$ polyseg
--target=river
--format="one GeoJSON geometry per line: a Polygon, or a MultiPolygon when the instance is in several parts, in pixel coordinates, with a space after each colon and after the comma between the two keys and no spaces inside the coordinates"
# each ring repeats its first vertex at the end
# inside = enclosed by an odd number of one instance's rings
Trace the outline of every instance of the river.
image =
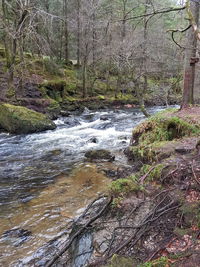
{"type": "MultiPolygon", "coordinates": [[[[68,117],[62,117],[56,120],[57,127],[55,130],[29,135],[12,135],[5,133],[0,133],[0,229],[0,266],[25,266],[36,250],[43,245],[63,232],[67,223],[80,214],[84,207],[101,192],[105,191],[110,180],[101,172],[97,168],[95,164],[85,162],[84,154],[87,150],[104,148],[112,151],[116,156],[116,163],[126,163],[126,159],[122,151],[128,146],[132,130],[140,122],[145,119],[142,113],[137,109],[129,109],[105,110],[93,112],[86,109],[82,114],[73,114],[68,117]]],[[[154,113],[165,108],[163,107],[149,108],[149,113],[154,113]]]]}

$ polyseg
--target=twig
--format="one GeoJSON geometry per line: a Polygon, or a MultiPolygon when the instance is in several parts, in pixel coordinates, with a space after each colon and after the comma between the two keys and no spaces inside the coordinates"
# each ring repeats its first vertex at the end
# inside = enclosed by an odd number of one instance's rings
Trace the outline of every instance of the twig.
{"type": "Polygon", "coordinates": [[[110,197],[109,201],[108,201],[97,215],[93,217],[82,227],[74,234],[67,244],[63,247],[61,251],[50,260],[45,266],[46,267],[51,267],[60,256],[62,256],[65,251],[71,246],[73,242],[85,229],[86,228],[92,223],[100,217],[105,211],[111,203],[113,199],[113,197],[110,197]]]}
{"type": "Polygon", "coordinates": [[[191,24],[189,25],[184,29],[182,30],[177,29],[173,30],[169,30],[166,32],[171,32],[172,34],[172,39],[175,44],[180,48],[186,48],[182,46],[178,43],[177,42],[174,38],[174,34],[178,32],[183,33],[185,32],[193,26],[191,24]]]}
{"type": "Polygon", "coordinates": [[[144,181],[148,176],[155,168],[157,166],[152,166],[154,167],[151,167],[149,171],[144,175],[141,177],[140,177],[139,181],[142,185],[144,182],[144,181]]]}
{"type": "Polygon", "coordinates": [[[166,243],[166,241],[171,240],[173,236],[172,234],[171,236],[167,237],[168,238],[161,242],[165,244],[161,245],[159,243],[159,248],[144,262],[147,262],[153,260],[158,253],[164,249],[169,245],[169,242],[166,243]]]}

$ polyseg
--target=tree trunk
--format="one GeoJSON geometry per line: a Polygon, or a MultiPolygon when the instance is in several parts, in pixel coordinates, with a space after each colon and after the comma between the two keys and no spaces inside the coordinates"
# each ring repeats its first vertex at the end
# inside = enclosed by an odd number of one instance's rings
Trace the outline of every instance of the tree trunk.
{"type": "MultiPolygon", "coordinates": [[[[145,106],[144,99],[144,95],[147,91],[148,86],[147,67],[147,63],[148,56],[147,51],[148,33],[148,18],[146,17],[144,17],[144,23],[143,40],[143,58],[142,67],[144,83],[143,82],[143,87],[140,91],[140,89],[138,85],[137,92],[139,100],[140,108],[143,114],[147,117],[148,117],[151,115],[146,111],[145,106]]],[[[149,1],[150,0],[146,0],[145,7],[145,14],[147,14],[149,1]]]]}
{"type": "Polygon", "coordinates": [[[64,16],[65,20],[64,21],[64,50],[65,62],[68,63],[69,61],[69,38],[68,23],[68,5],[67,0],[63,0],[63,4],[64,16]]]}
{"type": "Polygon", "coordinates": [[[82,82],[83,92],[83,98],[86,98],[87,96],[87,58],[85,57],[82,64],[83,64],[82,69],[83,67],[82,74],[82,80],[83,84],[82,82]]]}
{"type": "MultiPolygon", "coordinates": [[[[181,108],[184,108],[189,106],[189,105],[194,103],[194,91],[195,71],[196,56],[197,44],[197,39],[195,34],[194,33],[192,28],[190,28],[187,33],[187,39],[185,53],[185,57],[184,78],[184,82],[183,95],[181,108]]],[[[190,18],[190,20],[194,20],[198,27],[199,17],[199,11],[200,7],[199,3],[191,1],[190,2],[190,6],[191,16],[194,18],[190,18]]]]}
{"type": "MultiPolygon", "coordinates": [[[[94,9],[92,16],[92,59],[93,71],[95,71],[94,68],[95,70],[96,54],[96,34],[97,36],[96,31],[96,16],[95,11],[94,9]]],[[[94,0],[93,1],[93,7],[95,10],[95,4],[94,0]]]]}
{"type": "Polygon", "coordinates": [[[77,64],[79,68],[80,65],[80,0],[77,0],[77,64]]]}

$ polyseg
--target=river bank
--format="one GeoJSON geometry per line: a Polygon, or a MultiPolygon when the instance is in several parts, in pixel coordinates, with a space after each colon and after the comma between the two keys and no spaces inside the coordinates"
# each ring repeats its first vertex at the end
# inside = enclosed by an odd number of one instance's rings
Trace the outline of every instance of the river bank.
{"type": "MultiPolygon", "coordinates": [[[[109,197],[101,199],[96,206],[89,206],[83,215],[73,225],[71,234],[60,248],[58,253],[50,258],[46,266],[54,266],[65,263],[69,266],[89,266],[105,266],[109,267],[128,266],[199,266],[199,258],[200,234],[199,207],[200,195],[199,191],[200,180],[200,161],[198,144],[199,136],[199,108],[197,107],[180,112],[169,111],[147,121],[135,128],[133,132],[132,145],[141,149],[142,142],[147,142],[151,140],[145,138],[146,133],[156,139],[152,143],[161,142],[159,149],[160,157],[147,157],[147,151],[143,154],[131,149],[134,161],[138,158],[143,162],[137,172],[132,173],[128,178],[118,179],[111,184],[109,197]],[[163,123],[167,122],[171,125],[173,119],[173,133],[171,127],[159,126],[167,130],[169,135],[162,134],[158,135],[152,135],[158,128],[151,128],[150,124],[158,121],[163,123]],[[186,123],[193,119],[193,127],[186,123]],[[166,151],[166,147],[170,147],[170,152],[166,151]],[[72,245],[72,250],[67,249],[72,245]],[[82,247],[85,241],[85,249],[82,247]]],[[[158,153],[157,146],[151,147],[151,152],[158,153]]],[[[145,149],[150,149],[147,143],[145,149]]]]}

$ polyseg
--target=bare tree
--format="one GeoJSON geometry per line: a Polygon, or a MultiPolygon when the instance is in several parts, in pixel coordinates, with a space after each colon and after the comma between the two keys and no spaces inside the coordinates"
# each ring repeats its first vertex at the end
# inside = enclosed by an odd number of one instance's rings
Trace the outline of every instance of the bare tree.
{"type": "Polygon", "coordinates": [[[199,38],[199,34],[198,29],[199,19],[200,3],[196,1],[192,1],[188,0],[186,4],[187,8],[187,13],[189,17],[190,22],[192,26],[187,32],[186,41],[185,57],[184,78],[183,98],[182,103],[182,108],[186,107],[190,104],[194,104],[194,92],[195,70],[195,65],[198,61],[196,53],[197,53],[197,39],[199,38]]]}

